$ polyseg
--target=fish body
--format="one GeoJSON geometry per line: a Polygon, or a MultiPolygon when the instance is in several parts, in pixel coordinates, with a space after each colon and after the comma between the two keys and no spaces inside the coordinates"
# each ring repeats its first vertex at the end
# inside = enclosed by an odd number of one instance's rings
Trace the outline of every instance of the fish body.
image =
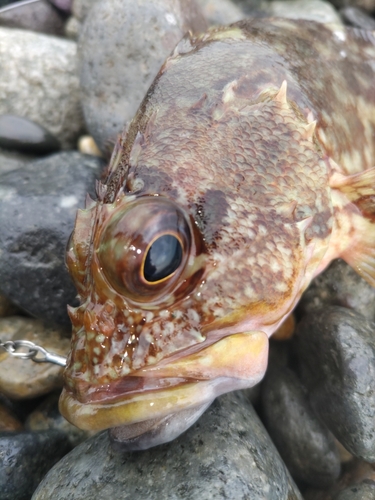
{"type": "Polygon", "coordinates": [[[133,449],[144,448],[172,439],[189,426],[218,394],[254,385],[261,379],[267,366],[268,338],[292,311],[306,287],[334,258],[342,257],[375,286],[374,230],[375,142],[375,41],[374,34],[304,21],[270,19],[245,21],[195,37],[186,36],[165,62],[127,131],[119,139],[111,159],[106,182],[98,184],[98,201],[88,200],[86,209],[79,212],[67,253],[67,262],[80,296],[81,306],[69,309],[73,325],[72,347],[65,373],[65,387],[59,404],[63,415],[79,427],[94,429],[112,428],[112,435],[133,449]]]}

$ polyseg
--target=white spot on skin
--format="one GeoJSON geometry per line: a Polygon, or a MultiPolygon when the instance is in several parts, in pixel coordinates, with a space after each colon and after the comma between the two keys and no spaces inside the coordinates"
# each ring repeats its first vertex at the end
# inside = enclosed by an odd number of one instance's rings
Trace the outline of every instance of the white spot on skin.
{"type": "Polygon", "coordinates": [[[340,54],[342,58],[346,58],[347,56],[346,52],[342,50],[341,52],[340,50],[340,54]]]}
{"type": "Polygon", "coordinates": [[[199,323],[200,317],[198,313],[193,309],[189,309],[188,312],[188,317],[191,322],[199,323]]]}
{"type": "Polygon", "coordinates": [[[60,199],[60,203],[59,204],[61,208],[70,208],[75,206],[78,204],[78,200],[75,195],[71,195],[69,196],[64,196],[60,199]]]}
{"type": "Polygon", "coordinates": [[[166,19],[168,23],[174,26],[176,26],[177,25],[177,21],[175,16],[171,13],[167,13],[165,16],[166,19]]]}
{"type": "Polygon", "coordinates": [[[334,35],[335,35],[337,39],[344,42],[346,39],[346,35],[344,31],[334,31],[334,35]]]}

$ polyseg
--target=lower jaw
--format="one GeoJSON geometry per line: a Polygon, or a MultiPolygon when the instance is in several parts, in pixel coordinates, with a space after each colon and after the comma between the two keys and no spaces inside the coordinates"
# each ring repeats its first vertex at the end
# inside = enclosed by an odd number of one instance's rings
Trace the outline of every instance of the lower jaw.
{"type": "Polygon", "coordinates": [[[96,431],[160,419],[189,409],[207,404],[223,393],[253,386],[261,380],[266,369],[268,354],[268,336],[262,332],[250,332],[241,334],[235,334],[224,338],[199,352],[172,361],[167,364],[153,365],[140,370],[133,375],[164,381],[176,381],[176,376],[182,380],[189,380],[173,386],[156,388],[152,390],[124,394],[114,400],[91,401],[83,403],[73,397],[72,393],[64,389],[60,398],[59,406],[61,414],[69,421],[81,429],[96,431]]]}
{"type": "Polygon", "coordinates": [[[249,380],[224,378],[183,384],[177,387],[129,396],[115,402],[102,403],[82,403],[77,400],[64,388],[60,397],[59,406],[61,414],[74,425],[84,430],[99,431],[110,428],[124,426],[154,419],[159,419],[184,410],[208,404],[218,396],[226,392],[249,387],[249,380]]]}

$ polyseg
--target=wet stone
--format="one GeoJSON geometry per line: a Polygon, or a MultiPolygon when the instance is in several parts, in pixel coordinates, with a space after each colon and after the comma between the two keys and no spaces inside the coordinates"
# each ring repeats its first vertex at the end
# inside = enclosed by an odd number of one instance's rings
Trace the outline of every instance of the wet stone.
{"type": "Polygon", "coordinates": [[[241,393],[232,393],[219,398],[187,432],[172,442],[142,452],[122,453],[111,448],[107,432],[101,433],[77,447],[49,472],[34,494],[33,500],[57,499],[84,500],[95,498],[125,498],[124,491],[127,497],[141,500],[172,499],[209,499],[293,500],[303,500],[300,495],[271,441],[251,406],[241,393]]]}
{"type": "Polygon", "coordinates": [[[332,4],[337,8],[339,9],[344,7],[351,6],[359,8],[364,10],[370,13],[374,11],[375,9],[375,0],[332,0],[332,4]]]}
{"type": "Polygon", "coordinates": [[[201,9],[210,26],[215,25],[227,25],[241,20],[245,18],[245,15],[241,8],[237,6],[230,0],[196,0],[201,9]]]}
{"type": "Polygon", "coordinates": [[[41,124],[53,134],[60,143],[63,149],[68,149],[74,147],[77,139],[84,129],[83,116],[80,101],[79,79],[77,73],[77,44],[72,41],[26,30],[0,27],[0,65],[1,69],[0,88],[0,115],[9,114],[21,116],[41,124]]]}
{"type": "Polygon", "coordinates": [[[50,3],[60,10],[66,13],[70,13],[71,12],[73,0],[49,0],[50,3]]]}
{"type": "Polygon", "coordinates": [[[375,481],[368,479],[364,479],[361,483],[351,486],[340,492],[338,495],[334,496],[333,500],[374,500],[375,496],[375,481]]]}
{"type": "Polygon", "coordinates": [[[132,0],[107,0],[94,3],[86,18],[80,37],[80,78],[83,96],[82,101],[87,128],[102,152],[107,153],[111,151],[119,133],[123,130],[125,123],[132,119],[153,80],[165,59],[187,31],[204,31],[206,25],[203,17],[190,0],[140,0],[136,2],[132,0]]]}
{"type": "Polygon", "coordinates": [[[304,19],[324,23],[331,23],[342,24],[341,19],[339,15],[330,3],[320,0],[288,0],[284,1],[276,1],[270,2],[267,6],[267,10],[270,16],[284,17],[294,19],[304,19]]]}
{"type": "Polygon", "coordinates": [[[54,393],[45,399],[28,417],[25,423],[26,430],[33,431],[38,431],[50,429],[55,429],[65,434],[67,440],[73,448],[93,435],[93,433],[89,431],[83,431],[68,422],[59,412],[58,407],[59,393],[54,393]]]}
{"type": "Polygon", "coordinates": [[[70,446],[67,442],[64,434],[54,430],[35,432],[8,433],[0,432],[0,494],[1,500],[29,500],[34,491],[41,480],[48,470],[70,450],[70,446]]]}
{"type": "Polygon", "coordinates": [[[355,27],[366,30],[375,30],[375,19],[365,12],[360,9],[353,7],[348,6],[340,10],[340,13],[344,21],[348,24],[355,27]]]}
{"type": "Polygon", "coordinates": [[[328,305],[337,305],[353,309],[373,321],[375,320],[375,289],[356,273],[354,269],[347,264],[342,260],[335,260],[325,272],[316,277],[308,289],[304,294],[298,306],[298,310],[302,315],[328,305]]]}
{"type": "Polygon", "coordinates": [[[37,317],[53,321],[70,327],[70,323],[66,310],[66,305],[75,303],[76,291],[65,265],[65,250],[68,239],[73,229],[77,208],[83,207],[87,191],[95,198],[94,186],[104,164],[103,160],[97,157],[79,154],[78,152],[63,152],[30,163],[21,168],[4,174],[0,176],[0,288],[15,304],[37,317]]]}
{"type": "Polygon", "coordinates": [[[63,35],[64,25],[64,21],[53,6],[46,0],[37,0],[39,1],[27,2],[23,1],[17,2],[0,9],[0,26],[25,29],[32,31],[59,36],[63,35]]]}
{"type": "Polygon", "coordinates": [[[319,417],[349,452],[358,457],[370,462],[375,462],[375,325],[360,314],[345,308],[331,306],[317,310],[304,317],[297,327],[296,349],[302,380],[308,390],[310,402],[319,417]]]}
{"type": "MultiPolygon", "coordinates": [[[[20,360],[10,356],[5,350],[1,349],[0,354],[0,392],[13,399],[31,398],[48,393],[55,389],[62,387],[62,367],[48,363],[35,363],[31,361],[20,360]]],[[[66,332],[49,327],[44,326],[41,321],[27,318],[18,317],[0,318],[0,337],[3,342],[10,340],[27,340],[42,346],[49,351],[65,356],[69,353],[70,341],[62,335],[66,332]]]]}
{"type": "Polygon", "coordinates": [[[338,478],[340,471],[340,458],[333,437],[326,427],[320,423],[310,406],[306,392],[296,375],[288,368],[275,365],[271,365],[262,386],[262,414],[265,425],[273,441],[294,479],[315,486],[328,487],[338,478]]]}
{"type": "Polygon", "coordinates": [[[58,151],[60,149],[60,145],[56,138],[43,127],[38,124],[20,116],[8,115],[0,115],[0,147],[16,150],[22,152],[38,154],[46,154],[58,151]]]}

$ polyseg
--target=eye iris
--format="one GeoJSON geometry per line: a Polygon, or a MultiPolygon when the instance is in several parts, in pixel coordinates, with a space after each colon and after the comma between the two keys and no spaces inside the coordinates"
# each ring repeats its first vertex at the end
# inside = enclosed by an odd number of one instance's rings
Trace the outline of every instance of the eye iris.
{"type": "Polygon", "coordinates": [[[182,259],[182,248],[179,240],[175,236],[167,234],[160,237],[153,242],[147,253],[144,265],[144,278],[150,282],[156,282],[167,277],[177,269],[181,263],[182,259]]]}

